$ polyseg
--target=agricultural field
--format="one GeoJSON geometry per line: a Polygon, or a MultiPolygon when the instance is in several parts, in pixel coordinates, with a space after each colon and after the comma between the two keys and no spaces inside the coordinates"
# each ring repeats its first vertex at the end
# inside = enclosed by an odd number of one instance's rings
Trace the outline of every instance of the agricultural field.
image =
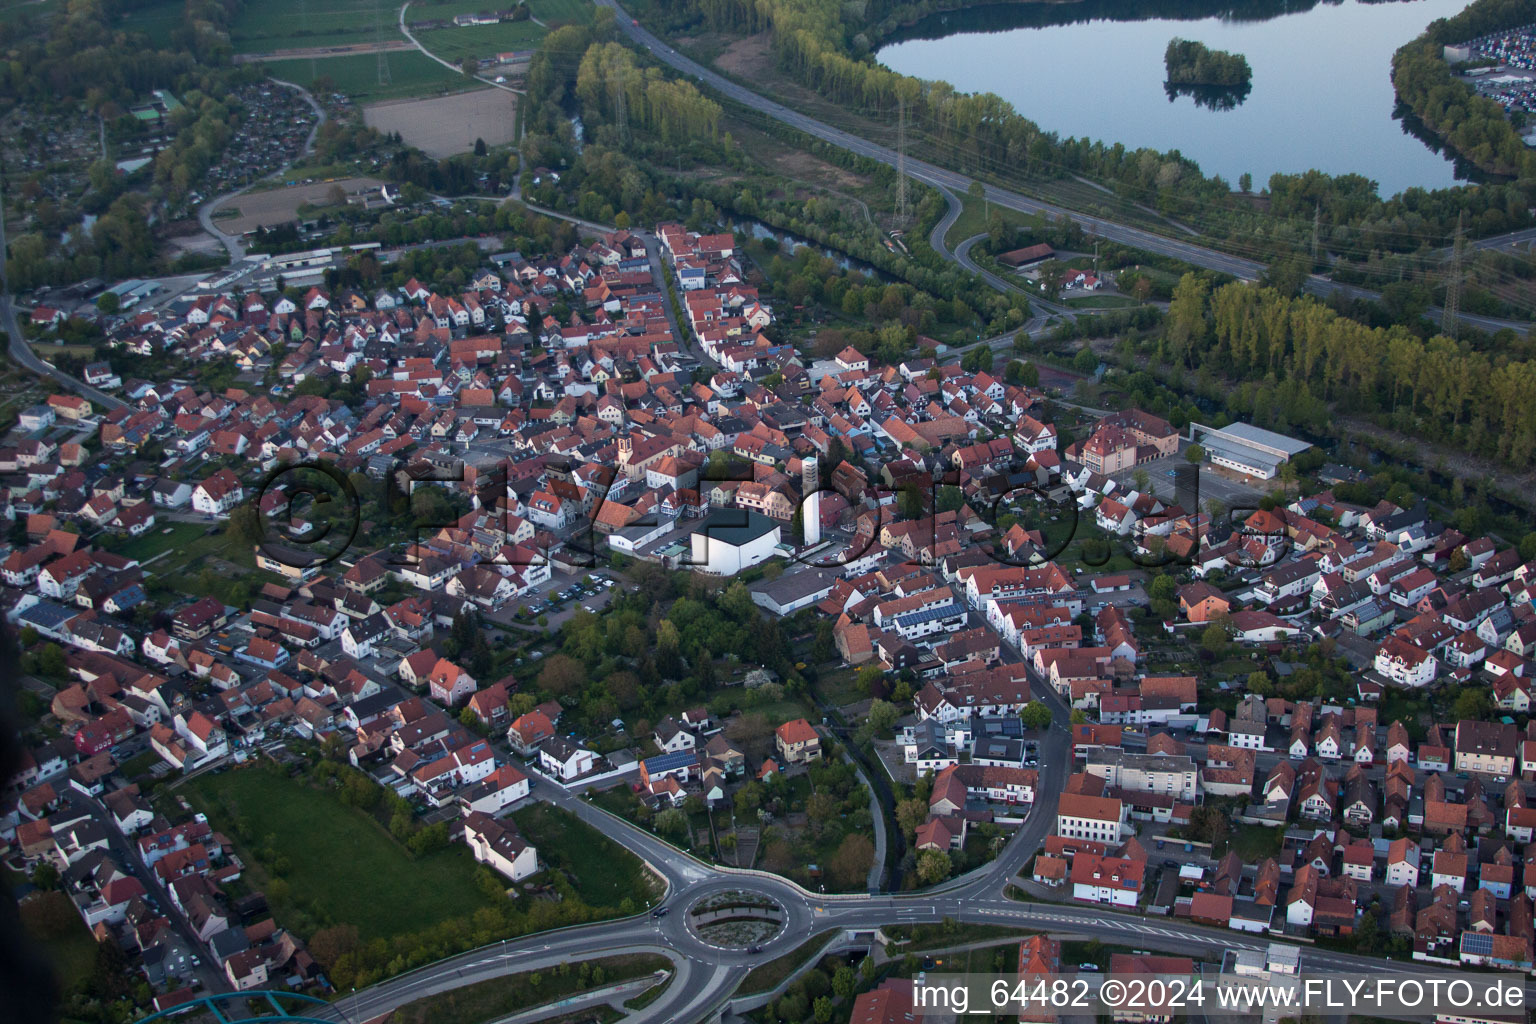
{"type": "Polygon", "coordinates": [[[185,0],[159,0],[159,2],[135,8],[124,12],[121,18],[122,27],[126,30],[140,32],[154,39],[166,38],[174,28],[181,25],[185,18],[185,0]]]}
{"type": "MultiPolygon", "coordinates": [[[[535,49],[549,30],[564,24],[590,22],[595,7],[587,0],[530,0],[531,20],[492,25],[444,28],[415,32],[417,40],[435,55],[457,64],[467,57],[482,59],[494,57],[498,53],[535,49]]],[[[482,10],[486,6],[477,0],[446,0],[441,3],[413,2],[407,12],[407,21],[446,20],[457,14],[482,10]]]]}
{"type": "Polygon", "coordinates": [[[259,53],[299,47],[319,47],[373,42],[377,38],[392,40],[401,38],[398,28],[398,7],[382,0],[267,0],[259,4],[246,4],[232,28],[232,42],[237,53],[259,53]]]}
{"type": "Polygon", "coordinates": [[[0,23],[7,23],[31,17],[41,17],[52,13],[64,7],[62,0],[0,0],[0,23]]]}
{"type": "Polygon", "coordinates": [[[530,0],[530,7],[533,17],[551,27],[561,24],[574,23],[584,23],[591,20],[595,7],[587,0],[530,0]]]}
{"type": "MultiPolygon", "coordinates": [[[[533,19],[544,23],[551,28],[561,24],[590,21],[595,8],[589,0],[529,0],[530,10],[533,19]]],[[[486,9],[488,5],[480,0],[413,0],[405,14],[407,22],[428,20],[451,19],[457,14],[478,12],[486,9]]],[[[511,1],[505,4],[489,5],[501,8],[514,6],[511,1]]]]}
{"type": "Polygon", "coordinates": [[[545,29],[532,21],[505,22],[494,25],[444,28],[414,33],[421,45],[442,59],[457,64],[465,58],[487,59],[504,52],[536,49],[546,33],[545,29]]]}
{"type": "Polygon", "coordinates": [[[309,88],[317,79],[328,79],[334,91],[344,93],[361,102],[444,93],[463,88],[471,83],[462,74],[443,66],[419,51],[390,52],[387,57],[390,74],[390,84],[379,85],[377,54],[366,54],[316,59],[294,59],[265,62],[271,77],[309,88]]]}
{"type": "Polygon", "coordinates": [[[328,204],[333,189],[340,189],[346,196],[358,191],[379,187],[383,182],[372,178],[344,178],[331,181],[320,181],[310,184],[243,194],[230,201],[221,210],[217,222],[221,230],[234,234],[241,234],[262,227],[271,227],[297,220],[300,207],[305,205],[318,206],[328,204]]]}
{"type": "Polygon", "coordinates": [[[510,92],[493,88],[427,99],[378,102],[363,109],[366,125],[385,133],[398,132],[406,143],[418,148],[430,157],[439,158],[473,150],[476,139],[482,139],[489,147],[504,144],[515,140],[517,97],[510,92]]]}

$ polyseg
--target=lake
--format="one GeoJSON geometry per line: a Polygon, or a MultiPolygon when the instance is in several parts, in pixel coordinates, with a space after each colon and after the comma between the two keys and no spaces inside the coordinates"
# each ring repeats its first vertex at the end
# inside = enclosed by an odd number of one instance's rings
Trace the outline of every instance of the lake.
{"type": "Polygon", "coordinates": [[[1272,173],[1318,169],[1332,174],[1359,173],[1376,181],[1383,196],[1412,187],[1436,188],[1454,185],[1468,173],[1395,116],[1396,100],[1390,79],[1391,55],[1433,20],[1460,12],[1468,0],[1389,0],[1385,2],[1214,4],[1089,0],[1077,3],[1019,4],[936,15],[900,32],[877,53],[880,61],[898,73],[947,81],[963,92],[993,92],[1010,101],[1020,113],[1056,134],[1179,152],[1234,185],[1246,171],[1261,188],[1272,173]],[[1164,92],[1164,50],[1175,35],[1246,56],[1253,70],[1251,91],[1231,110],[1164,92]]]}

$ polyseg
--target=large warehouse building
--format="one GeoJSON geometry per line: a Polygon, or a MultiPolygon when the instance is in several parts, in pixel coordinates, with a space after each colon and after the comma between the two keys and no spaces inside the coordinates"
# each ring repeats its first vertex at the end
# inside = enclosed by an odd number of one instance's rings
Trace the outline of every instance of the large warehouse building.
{"type": "Polygon", "coordinates": [[[760,513],[748,510],[729,509],[713,512],[690,538],[692,568],[718,575],[734,575],[773,556],[780,541],[780,525],[760,513]]]}
{"type": "Polygon", "coordinates": [[[1279,472],[1280,466],[1312,447],[1310,443],[1247,424],[1235,423],[1222,428],[1212,428],[1192,422],[1190,426],[1190,440],[1204,447],[1211,463],[1263,480],[1273,479],[1279,472]]]}

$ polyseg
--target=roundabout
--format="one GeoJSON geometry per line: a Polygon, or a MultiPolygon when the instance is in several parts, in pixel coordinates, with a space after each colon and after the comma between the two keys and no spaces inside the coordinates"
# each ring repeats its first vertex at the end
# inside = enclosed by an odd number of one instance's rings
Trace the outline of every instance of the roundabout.
{"type": "Polygon", "coordinates": [[[714,948],[733,951],[760,951],[785,931],[789,922],[789,915],[784,905],[770,894],[743,888],[721,890],[695,900],[685,912],[684,918],[689,932],[699,941],[714,948]]]}

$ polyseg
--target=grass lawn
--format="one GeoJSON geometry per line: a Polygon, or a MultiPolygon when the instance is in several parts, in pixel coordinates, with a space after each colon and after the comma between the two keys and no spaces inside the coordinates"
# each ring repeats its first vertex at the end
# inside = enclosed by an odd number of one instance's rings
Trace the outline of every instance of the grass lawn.
{"type": "Polygon", "coordinates": [[[824,698],[833,705],[840,707],[859,702],[868,698],[870,693],[857,685],[858,670],[853,668],[843,668],[823,673],[818,680],[817,687],[824,698]]]}
{"type": "Polygon", "coordinates": [[[287,868],[279,873],[288,882],[290,907],[274,907],[278,920],[293,921],[292,908],[302,909],[317,927],[335,923],[355,924],[362,941],[419,931],[445,920],[470,916],[486,899],[473,880],[473,857],[461,844],[415,858],[365,813],[262,764],[215,774],[205,774],[185,784],[179,791],[238,844],[253,888],[263,888],[269,879],[254,851],[268,848],[287,868]]]}
{"type": "Polygon", "coordinates": [[[1082,545],[1085,529],[1091,536],[1103,539],[1089,514],[1084,514],[1079,521],[1078,535],[1055,560],[1067,573],[1077,568],[1083,568],[1083,576],[1135,571],[1139,568],[1126,552],[1124,539],[1120,538],[1107,539],[1111,554],[1107,562],[1089,566],[1083,559],[1082,545]]]}
{"type": "Polygon", "coordinates": [[[1097,309],[1108,309],[1132,307],[1140,305],[1135,299],[1128,296],[1118,295],[1088,295],[1069,298],[1065,301],[1067,305],[1074,308],[1097,309]]]}
{"type": "Polygon", "coordinates": [[[533,16],[552,27],[558,23],[585,23],[590,21],[596,8],[587,0],[530,0],[530,8],[533,16]]]}
{"type": "Polygon", "coordinates": [[[1240,825],[1230,834],[1228,842],[1229,849],[1235,851],[1247,863],[1256,863],[1267,857],[1278,855],[1282,844],[1284,829],[1249,824],[1240,825]]]}
{"type": "Polygon", "coordinates": [[[602,958],[577,965],[563,965],[555,971],[527,972],[504,976],[412,1002],[395,1010],[391,1018],[397,1024],[478,1024],[608,985],[649,975],[671,967],[669,959],[653,954],[634,954],[602,958]],[[536,975],[539,984],[531,984],[536,975]]]}
{"type": "Polygon", "coordinates": [[[1005,225],[1010,227],[1032,223],[1034,218],[1022,213],[973,199],[963,192],[955,192],[963,207],[962,212],[945,236],[944,242],[951,250],[966,239],[988,230],[987,219],[992,210],[1000,210],[1005,225]]]}
{"type": "Polygon", "coordinates": [[[143,563],[167,551],[187,548],[204,536],[206,527],[194,523],[170,522],[158,523],[147,532],[139,537],[125,540],[115,545],[113,549],[116,553],[143,563]]]}
{"type": "Polygon", "coordinates": [[[320,77],[329,78],[334,89],[363,102],[440,94],[470,87],[472,83],[461,74],[442,66],[419,51],[398,51],[387,54],[391,80],[389,85],[378,85],[377,54],[350,55],[317,59],[294,59],[264,62],[271,77],[307,87],[320,77]]]}
{"type": "Polygon", "coordinates": [[[952,955],[935,958],[935,969],[948,973],[1007,974],[1011,965],[1016,970],[1019,953],[1019,940],[1014,940],[1001,943],[958,952],[952,955]],[[1003,964],[997,963],[1000,956],[1003,964]]]}
{"type": "Polygon", "coordinates": [[[47,342],[34,342],[32,348],[36,353],[45,358],[52,359],[62,355],[78,358],[93,358],[95,351],[94,347],[90,345],[47,342]]]}
{"type": "Polygon", "coordinates": [[[130,759],[119,766],[119,772],[126,778],[131,780],[149,774],[156,764],[163,763],[159,754],[151,749],[130,759]]]}
{"type": "Polygon", "coordinates": [[[837,930],[821,932],[789,952],[756,967],[747,976],[738,990],[738,995],[744,996],[773,990],[796,970],[816,956],[828,943],[837,930]]]}
{"type": "Polygon", "coordinates": [[[67,896],[63,892],[54,891],[35,895],[18,906],[23,929],[41,944],[54,964],[63,990],[68,991],[89,978],[94,969],[98,952],[98,945],[67,896]]]}
{"type": "Polygon", "coordinates": [[[896,930],[886,929],[887,933],[895,940],[898,932],[906,936],[904,941],[893,941],[893,948],[903,952],[923,950],[939,950],[985,940],[1027,936],[1037,932],[1033,930],[999,925],[944,923],[922,924],[904,928],[899,926],[896,930]]]}
{"type": "Polygon", "coordinates": [[[522,835],[537,848],[541,861],[570,877],[578,895],[588,905],[595,908],[615,908],[627,897],[640,906],[648,905],[655,891],[655,884],[638,858],[594,828],[565,811],[546,804],[533,804],[513,813],[512,818],[522,835]]]}

